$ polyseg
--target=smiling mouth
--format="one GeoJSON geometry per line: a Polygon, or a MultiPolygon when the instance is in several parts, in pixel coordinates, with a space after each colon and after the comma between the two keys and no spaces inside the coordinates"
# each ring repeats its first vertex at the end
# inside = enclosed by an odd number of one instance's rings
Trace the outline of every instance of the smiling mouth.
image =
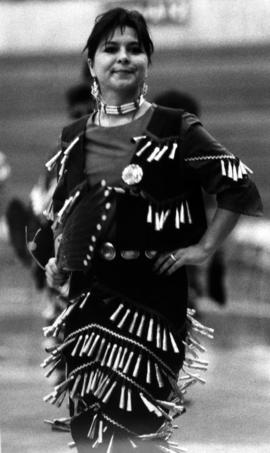
{"type": "Polygon", "coordinates": [[[135,73],[134,72],[133,70],[129,70],[121,69],[119,70],[115,70],[112,72],[116,73],[131,74],[135,73]]]}

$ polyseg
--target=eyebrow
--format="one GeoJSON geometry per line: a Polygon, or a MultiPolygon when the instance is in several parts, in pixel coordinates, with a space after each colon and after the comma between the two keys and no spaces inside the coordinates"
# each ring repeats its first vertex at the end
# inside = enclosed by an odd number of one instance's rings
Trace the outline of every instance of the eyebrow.
{"type": "MultiPolygon", "coordinates": [[[[112,39],[109,39],[105,41],[104,44],[105,45],[109,43],[112,44],[119,44],[119,42],[112,39]]],[[[129,41],[128,44],[140,44],[140,41],[137,39],[133,39],[129,41]]]]}

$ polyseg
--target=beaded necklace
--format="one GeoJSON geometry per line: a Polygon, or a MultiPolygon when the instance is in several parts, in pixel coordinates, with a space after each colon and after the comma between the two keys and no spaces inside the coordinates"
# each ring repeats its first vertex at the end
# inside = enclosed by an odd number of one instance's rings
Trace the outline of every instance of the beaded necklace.
{"type": "Polygon", "coordinates": [[[103,111],[105,114],[112,115],[123,115],[127,114],[136,110],[143,104],[144,100],[144,96],[141,94],[136,100],[129,103],[124,104],[120,105],[111,105],[105,104],[101,99],[99,105],[99,110],[103,111]]]}

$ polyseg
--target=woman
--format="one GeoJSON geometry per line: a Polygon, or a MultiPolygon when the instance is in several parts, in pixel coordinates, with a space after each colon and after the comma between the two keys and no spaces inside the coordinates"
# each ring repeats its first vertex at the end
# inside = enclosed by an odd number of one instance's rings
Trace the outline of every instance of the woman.
{"type": "Polygon", "coordinates": [[[145,100],[145,87],[153,46],[145,21],[139,13],[115,8],[98,17],[86,45],[89,67],[93,80],[92,92],[97,100],[97,111],[63,130],[60,150],[47,167],[58,163],[58,185],[54,194],[51,214],[55,239],[56,256],[50,259],[46,267],[48,284],[67,294],[67,308],[54,325],[44,330],[46,335],[56,335],[64,325],[65,337],[63,345],[52,351],[44,366],[57,363],[64,355],[67,365],[67,378],[45,399],[60,405],[68,391],[70,406],[70,420],[54,421],[54,425],[70,429],[79,452],[87,451],[92,447],[102,452],[157,451],[181,451],[169,438],[175,427],[173,418],[184,411],[183,398],[186,388],[197,381],[204,382],[196,370],[206,370],[207,364],[197,356],[203,349],[198,340],[199,333],[211,336],[211,331],[194,320],[192,311],[187,311],[187,285],[185,265],[202,263],[212,255],[233,228],[241,214],[260,215],[262,208],[257,189],[248,177],[249,169],[236,157],[227,151],[210,136],[196,117],[183,111],[158,107],[145,100]],[[201,193],[201,188],[216,194],[218,207],[212,222],[207,228],[201,193]]]}

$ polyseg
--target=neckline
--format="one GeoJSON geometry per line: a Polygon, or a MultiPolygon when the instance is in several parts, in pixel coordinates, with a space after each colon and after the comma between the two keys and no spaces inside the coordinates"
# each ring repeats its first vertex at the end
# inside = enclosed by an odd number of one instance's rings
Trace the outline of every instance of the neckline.
{"type": "Polygon", "coordinates": [[[120,125],[110,126],[103,126],[95,124],[93,120],[94,116],[97,112],[97,111],[91,113],[87,121],[86,128],[88,128],[90,126],[96,128],[96,129],[109,130],[127,127],[142,120],[142,119],[152,111],[153,112],[155,107],[154,104],[151,103],[147,109],[142,115],[135,119],[130,121],[130,122],[120,125]]]}

